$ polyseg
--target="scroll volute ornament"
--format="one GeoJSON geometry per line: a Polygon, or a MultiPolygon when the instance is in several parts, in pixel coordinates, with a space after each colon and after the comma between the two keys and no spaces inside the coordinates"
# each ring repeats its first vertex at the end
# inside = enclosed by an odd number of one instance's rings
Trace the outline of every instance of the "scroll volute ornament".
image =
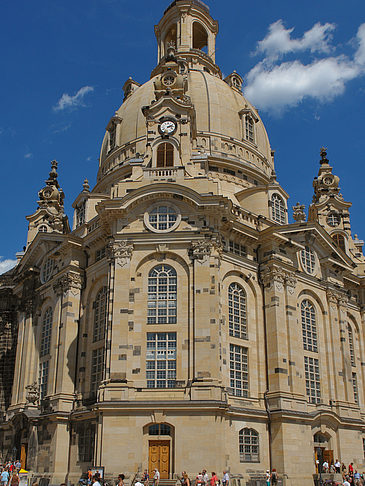
{"type": "Polygon", "coordinates": [[[107,247],[107,256],[109,261],[114,261],[121,267],[123,267],[129,263],[133,254],[134,246],[133,244],[125,240],[118,241],[110,241],[107,247]]]}

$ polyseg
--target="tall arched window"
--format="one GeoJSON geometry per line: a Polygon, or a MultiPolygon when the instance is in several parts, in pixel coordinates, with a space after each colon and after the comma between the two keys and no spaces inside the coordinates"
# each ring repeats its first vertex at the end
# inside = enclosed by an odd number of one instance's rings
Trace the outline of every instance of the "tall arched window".
{"type": "Polygon", "coordinates": [[[175,324],[177,321],[177,275],[175,269],[168,265],[158,265],[151,270],[149,274],[148,281],[148,324],[175,324]]]}
{"type": "Polygon", "coordinates": [[[349,323],[347,326],[348,336],[349,350],[350,354],[351,364],[354,368],[355,366],[355,360],[354,345],[353,332],[351,327],[349,323]]]}
{"type": "Polygon", "coordinates": [[[257,431],[253,429],[249,428],[245,428],[239,431],[239,444],[240,462],[259,462],[259,435],[257,431]]]}
{"type": "Polygon", "coordinates": [[[157,160],[156,164],[157,168],[162,168],[173,167],[174,165],[174,148],[172,144],[170,143],[163,143],[158,146],[157,151],[157,160]]]}
{"type": "Polygon", "coordinates": [[[279,194],[276,193],[272,195],[271,202],[271,207],[272,219],[277,222],[281,224],[285,224],[286,222],[286,210],[285,205],[283,200],[279,194]]]}
{"type": "Polygon", "coordinates": [[[204,27],[198,22],[194,22],[193,25],[193,48],[195,49],[206,50],[205,48],[207,48],[208,44],[208,35],[204,27]]]}
{"type": "Polygon", "coordinates": [[[247,339],[247,319],[246,298],[246,294],[244,290],[240,285],[236,283],[232,283],[229,287],[228,291],[229,313],[229,335],[232,336],[244,339],[247,339]]]}
{"type": "Polygon", "coordinates": [[[51,336],[52,328],[52,323],[53,313],[52,308],[49,307],[46,311],[43,317],[42,324],[41,338],[40,349],[40,358],[50,353],[51,336]]]}
{"type": "Polygon", "coordinates": [[[339,234],[335,234],[331,236],[333,240],[339,248],[345,252],[346,252],[346,248],[345,239],[343,235],[339,234]]]}
{"type": "Polygon", "coordinates": [[[96,297],[93,305],[94,309],[94,319],[93,338],[93,342],[99,341],[104,339],[105,335],[106,325],[107,297],[107,287],[103,287],[98,293],[96,297]]]}
{"type": "Polygon", "coordinates": [[[316,316],[315,309],[312,303],[308,300],[303,300],[301,304],[301,318],[302,326],[303,346],[305,350],[314,352],[318,351],[317,343],[317,339],[316,316]]]}
{"type": "Polygon", "coordinates": [[[53,312],[52,308],[49,307],[46,311],[43,317],[42,324],[41,336],[40,349],[40,354],[39,371],[38,380],[40,392],[40,398],[43,399],[47,395],[48,389],[49,362],[49,358],[51,342],[53,312]]]}
{"type": "Polygon", "coordinates": [[[248,115],[246,115],[245,120],[245,139],[253,143],[255,139],[254,138],[254,121],[252,117],[248,115]]]}

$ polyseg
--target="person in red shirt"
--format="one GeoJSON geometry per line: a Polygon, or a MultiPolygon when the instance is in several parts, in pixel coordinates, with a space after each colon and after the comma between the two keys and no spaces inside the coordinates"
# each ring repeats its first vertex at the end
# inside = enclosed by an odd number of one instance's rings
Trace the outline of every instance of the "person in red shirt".
{"type": "Polygon", "coordinates": [[[210,473],[212,474],[211,478],[210,479],[210,486],[216,486],[218,483],[219,482],[215,472],[210,473]]]}
{"type": "Polygon", "coordinates": [[[350,463],[348,470],[349,470],[349,473],[352,477],[353,475],[353,463],[350,463]]]}

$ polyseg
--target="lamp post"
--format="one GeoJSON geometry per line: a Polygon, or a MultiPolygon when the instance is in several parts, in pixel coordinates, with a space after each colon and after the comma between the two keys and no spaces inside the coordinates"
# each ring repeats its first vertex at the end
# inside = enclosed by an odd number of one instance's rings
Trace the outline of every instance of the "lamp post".
{"type": "Polygon", "coordinates": [[[322,476],[323,458],[323,452],[321,447],[317,447],[317,458],[318,462],[319,478],[319,486],[322,486],[322,476]]]}

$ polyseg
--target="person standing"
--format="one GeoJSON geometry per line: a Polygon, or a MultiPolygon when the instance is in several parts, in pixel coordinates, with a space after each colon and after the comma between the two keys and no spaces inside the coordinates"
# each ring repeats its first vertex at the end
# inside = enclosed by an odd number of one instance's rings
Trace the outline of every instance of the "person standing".
{"type": "Polygon", "coordinates": [[[149,474],[147,470],[148,469],[145,469],[142,477],[141,481],[144,485],[145,486],[149,486],[149,474]]]}
{"type": "Polygon", "coordinates": [[[341,464],[337,458],[334,465],[335,466],[336,472],[337,473],[341,473],[341,464]]]}
{"type": "Polygon", "coordinates": [[[266,473],[266,485],[269,486],[270,486],[270,470],[267,470],[266,473]]]}
{"type": "Polygon", "coordinates": [[[11,477],[10,484],[12,486],[19,486],[20,479],[16,469],[14,469],[11,477]]]}
{"type": "Polygon", "coordinates": [[[160,478],[160,473],[157,468],[155,469],[154,470],[153,485],[156,486],[160,485],[159,484],[160,478]]]}
{"type": "Polygon", "coordinates": [[[92,479],[93,483],[93,486],[101,486],[101,485],[98,479],[99,479],[97,475],[94,475],[92,479]]]}
{"type": "Polygon", "coordinates": [[[8,484],[9,478],[9,472],[5,469],[4,469],[1,474],[0,478],[1,484],[2,486],[6,486],[8,484]]]}
{"type": "Polygon", "coordinates": [[[228,472],[225,469],[223,472],[222,485],[225,486],[229,486],[229,480],[230,480],[228,472]]]}
{"type": "Polygon", "coordinates": [[[218,477],[217,477],[215,472],[212,472],[211,475],[210,482],[210,486],[216,486],[218,483],[218,477]]]}
{"type": "Polygon", "coordinates": [[[209,476],[205,468],[204,470],[203,468],[202,473],[203,480],[202,483],[203,485],[207,486],[209,482],[209,476]]]}
{"type": "Polygon", "coordinates": [[[275,468],[272,469],[271,478],[271,482],[272,486],[276,486],[276,485],[278,481],[278,477],[277,472],[275,468]]]}
{"type": "Polygon", "coordinates": [[[124,480],[125,478],[124,474],[119,474],[118,477],[118,486],[124,486],[124,480]]]}

